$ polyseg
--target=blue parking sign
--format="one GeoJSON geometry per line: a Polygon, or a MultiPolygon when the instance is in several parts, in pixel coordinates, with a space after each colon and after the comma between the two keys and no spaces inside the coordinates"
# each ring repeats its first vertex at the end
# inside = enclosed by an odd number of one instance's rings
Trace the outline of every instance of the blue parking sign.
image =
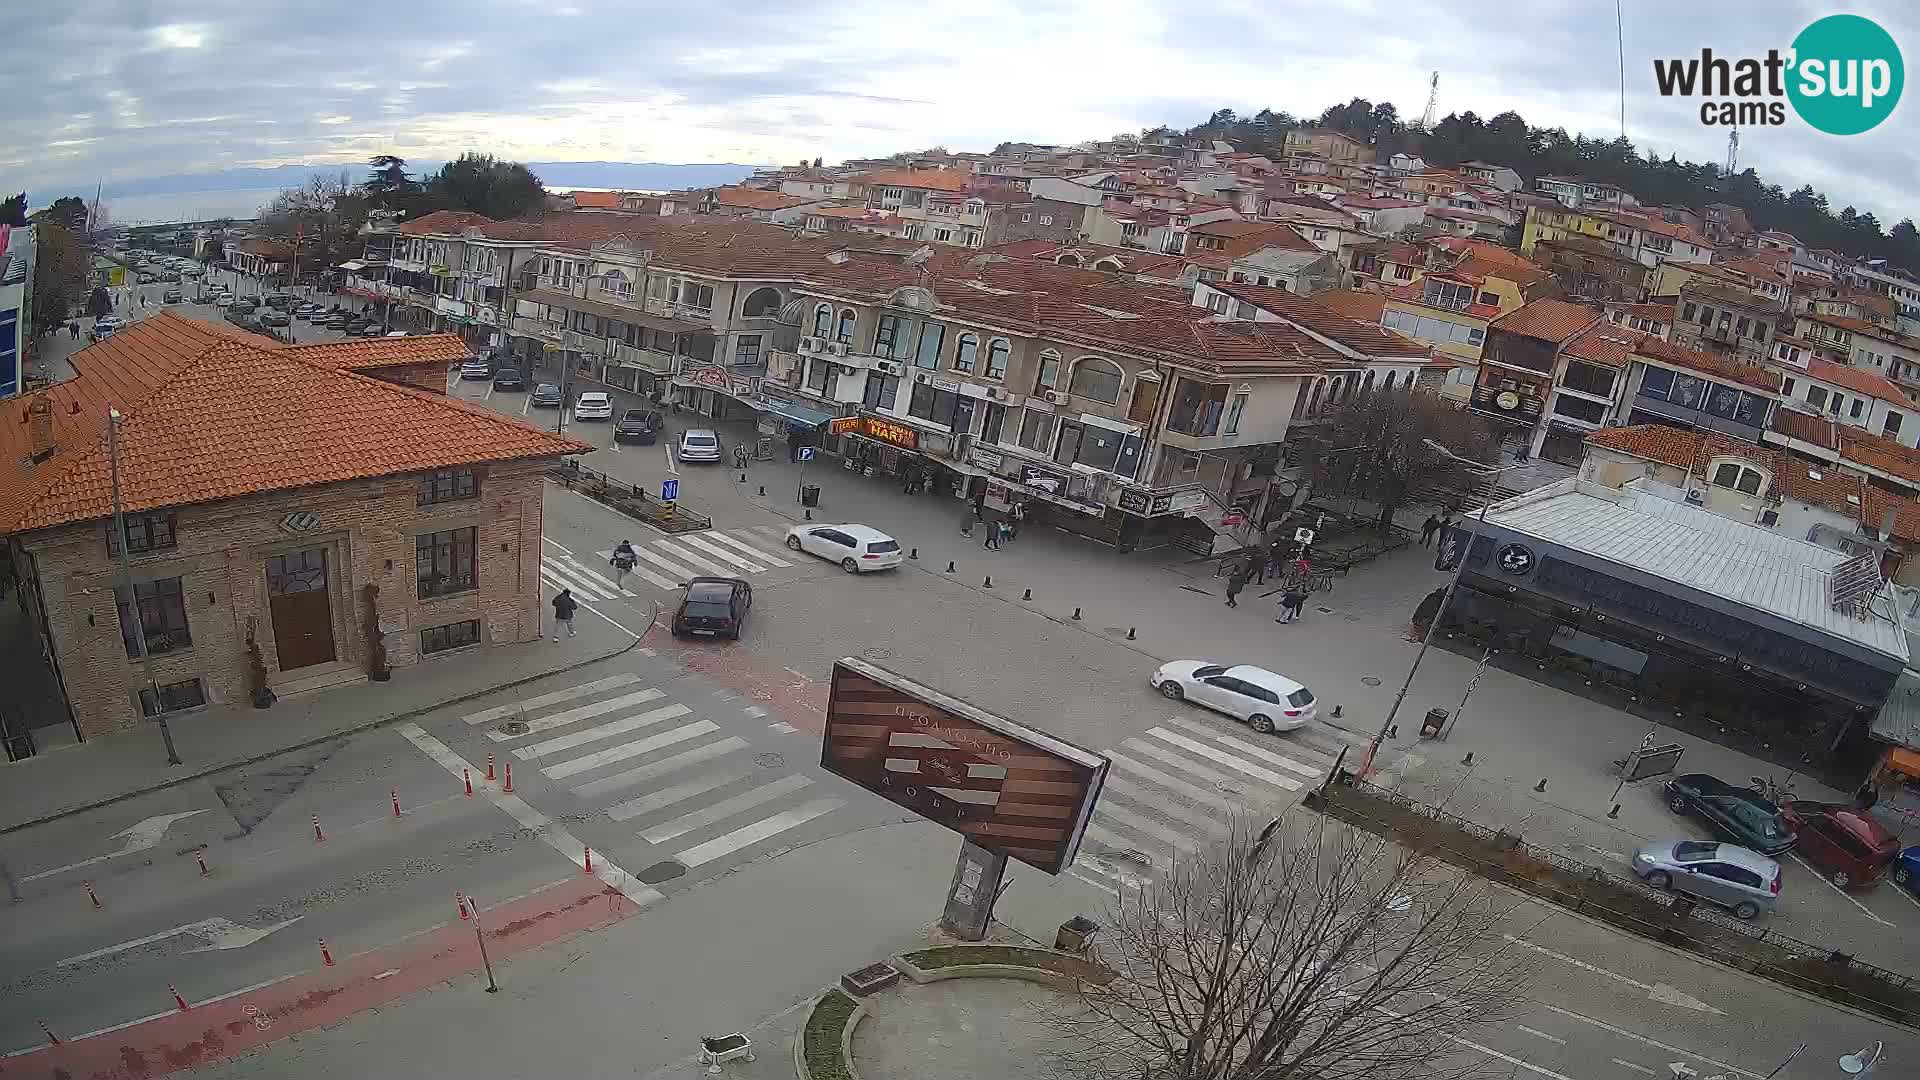
{"type": "Polygon", "coordinates": [[[798,452],[798,459],[803,462],[813,460],[815,451],[813,447],[801,447],[798,452]]]}
{"type": "Polygon", "coordinates": [[[661,497],[664,502],[673,502],[677,501],[677,495],[680,481],[676,478],[669,478],[662,481],[661,497]]]}

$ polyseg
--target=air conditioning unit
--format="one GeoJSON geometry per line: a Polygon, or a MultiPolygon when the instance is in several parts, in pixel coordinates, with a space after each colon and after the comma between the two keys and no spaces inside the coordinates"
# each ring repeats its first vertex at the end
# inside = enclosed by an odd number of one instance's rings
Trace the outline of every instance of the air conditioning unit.
{"type": "Polygon", "coordinates": [[[923,384],[930,383],[932,378],[930,373],[923,371],[916,371],[913,376],[915,381],[923,384]]]}
{"type": "Polygon", "coordinates": [[[1044,399],[1051,404],[1062,405],[1068,402],[1068,394],[1062,391],[1052,390],[1045,390],[1043,394],[1044,399]]]}
{"type": "Polygon", "coordinates": [[[986,397],[993,400],[1004,400],[1006,396],[1003,389],[996,387],[988,387],[984,389],[986,397]]]}
{"type": "Polygon", "coordinates": [[[827,350],[831,355],[842,357],[848,355],[849,349],[848,345],[841,342],[834,341],[832,342],[826,342],[827,350]]]}
{"type": "Polygon", "coordinates": [[[818,337],[804,336],[799,339],[797,348],[799,352],[808,353],[812,353],[817,352],[821,341],[818,337]]]}
{"type": "Polygon", "coordinates": [[[1685,498],[1688,503],[1696,505],[1700,505],[1704,503],[1705,490],[1698,488],[1692,488],[1687,491],[1685,498]]]}
{"type": "Polygon", "coordinates": [[[883,374],[897,377],[904,373],[904,364],[900,361],[884,359],[876,359],[874,368],[883,374]]]}

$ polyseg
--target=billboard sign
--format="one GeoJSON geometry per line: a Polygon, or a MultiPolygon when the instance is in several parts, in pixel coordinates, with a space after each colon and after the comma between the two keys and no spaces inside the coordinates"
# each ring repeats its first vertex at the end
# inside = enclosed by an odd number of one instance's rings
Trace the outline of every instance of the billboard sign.
{"type": "Polygon", "coordinates": [[[973,844],[1055,875],[1070,866],[1106,775],[1108,759],[851,657],[834,664],[822,751],[822,767],[902,807],[965,836],[973,844]]]}

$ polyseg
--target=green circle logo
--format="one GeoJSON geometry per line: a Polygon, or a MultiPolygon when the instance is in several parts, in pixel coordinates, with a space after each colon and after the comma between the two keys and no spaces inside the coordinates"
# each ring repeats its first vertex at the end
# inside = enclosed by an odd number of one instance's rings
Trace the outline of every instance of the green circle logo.
{"type": "Polygon", "coordinates": [[[1904,86],[1904,69],[1901,53],[1893,38],[1879,24],[1860,16],[1845,14],[1824,17],[1807,26],[1792,42],[1794,64],[1788,76],[1787,95],[1801,118],[1818,130],[1835,135],[1854,135],[1873,129],[1894,112],[1904,86]]]}

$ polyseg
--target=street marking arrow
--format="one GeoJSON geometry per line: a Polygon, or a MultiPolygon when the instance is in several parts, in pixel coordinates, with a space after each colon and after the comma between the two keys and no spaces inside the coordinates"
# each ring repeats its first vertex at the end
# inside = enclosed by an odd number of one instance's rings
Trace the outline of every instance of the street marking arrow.
{"type": "Polygon", "coordinates": [[[1692,1078],[1698,1075],[1697,1071],[1682,1062],[1672,1062],[1667,1065],[1676,1080],[1681,1080],[1681,1078],[1692,1078]]]}
{"type": "Polygon", "coordinates": [[[44,871],[21,878],[22,882],[32,881],[102,862],[113,858],[154,847],[174,822],[207,812],[207,808],[193,811],[149,817],[119,832],[112,834],[109,839],[126,838],[126,842],[117,850],[74,863],[44,871]]]}
{"type": "Polygon", "coordinates": [[[1508,942],[1559,960],[1581,969],[1646,992],[1649,999],[1659,1003],[1725,1016],[1724,1012],[1668,984],[1649,984],[1591,964],[1574,957],[1551,950],[1511,935],[1502,935],[1508,942]]]}
{"type": "Polygon", "coordinates": [[[187,935],[203,938],[210,943],[206,946],[188,951],[193,953],[241,948],[254,943],[302,918],[297,917],[262,928],[249,928],[222,917],[214,917],[127,941],[58,961],[56,967],[68,967],[115,953],[137,948],[173,937],[187,935]]]}

